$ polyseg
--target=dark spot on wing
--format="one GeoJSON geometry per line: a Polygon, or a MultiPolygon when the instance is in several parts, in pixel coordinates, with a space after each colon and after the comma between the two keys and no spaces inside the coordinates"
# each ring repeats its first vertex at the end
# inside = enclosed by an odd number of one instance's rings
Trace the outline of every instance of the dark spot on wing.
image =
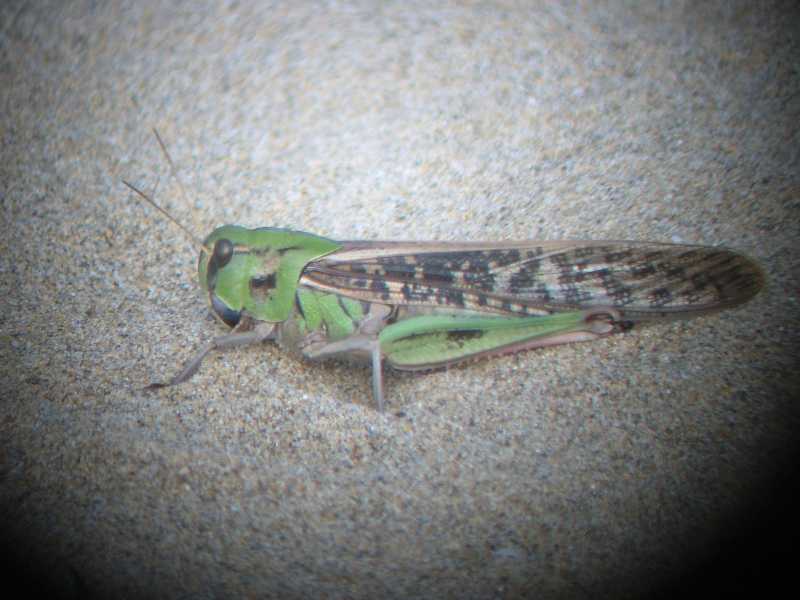
{"type": "Polygon", "coordinates": [[[386,300],[390,299],[390,290],[386,282],[383,279],[377,278],[373,279],[369,287],[372,291],[380,294],[381,299],[386,300]]]}
{"type": "Polygon", "coordinates": [[[653,307],[661,307],[669,304],[672,299],[672,294],[669,289],[663,287],[655,289],[651,292],[651,296],[650,305],[653,307]]]}
{"type": "Polygon", "coordinates": [[[509,282],[509,292],[513,294],[519,293],[524,290],[534,287],[537,282],[537,278],[540,265],[538,261],[532,260],[526,262],[511,275],[509,282]]]}

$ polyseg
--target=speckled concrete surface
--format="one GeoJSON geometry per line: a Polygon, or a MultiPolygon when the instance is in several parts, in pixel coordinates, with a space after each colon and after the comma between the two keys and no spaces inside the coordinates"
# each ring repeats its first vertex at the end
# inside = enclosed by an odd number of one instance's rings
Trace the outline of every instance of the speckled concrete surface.
{"type": "MultiPolygon", "coordinates": [[[[2,127],[0,270],[2,524],[7,556],[39,579],[74,597],[232,598],[237,597],[518,597],[617,598],[648,594],[706,564],[773,500],[764,490],[782,477],[796,439],[800,204],[800,48],[793,5],[722,1],[701,3],[451,3],[309,2],[287,3],[3,3],[0,9],[2,127]],[[293,227],[337,238],[431,239],[628,238],[735,246],[760,260],[771,278],[767,289],[749,305],[721,315],[635,332],[600,342],[522,354],[421,376],[387,375],[387,414],[372,409],[367,371],[345,365],[310,365],[282,355],[273,346],[221,354],[188,384],[152,395],[137,390],[144,384],[167,377],[205,341],[221,333],[195,288],[195,248],[125,190],[121,177],[146,188],[200,236],[222,222],[293,227]],[[183,201],[149,131],[158,126],[192,195],[183,201]]],[[[771,545],[746,555],[756,569],[776,558],[771,545]]]]}

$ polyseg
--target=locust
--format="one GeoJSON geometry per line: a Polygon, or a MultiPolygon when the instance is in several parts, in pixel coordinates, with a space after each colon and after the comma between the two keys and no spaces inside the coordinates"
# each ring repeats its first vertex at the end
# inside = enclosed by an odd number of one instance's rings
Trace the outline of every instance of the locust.
{"type": "MultiPolygon", "coordinates": [[[[595,340],[652,323],[697,316],[737,306],[753,298],[765,284],[765,273],[755,261],[736,251],[719,247],[639,241],[541,241],[483,242],[337,241],[311,233],[272,227],[217,226],[202,242],[142,190],[123,180],[130,189],[180,227],[199,249],[198,282],[213,315],[231,331],[205,345],[167,382],[150,384],[148,390],[185,383],[198,371],[205,356],[214,351],[275,341],[281,349],[308,360],[341,359],[360,361],[371,365],[373,396],[379,410],[384,411],[383,367],[404,371],[423,371],[446,367],[474,359],[575,342],[595,340]]],[[[154,132],[176,178],[175,166],[158,133],[154,132]]]]}

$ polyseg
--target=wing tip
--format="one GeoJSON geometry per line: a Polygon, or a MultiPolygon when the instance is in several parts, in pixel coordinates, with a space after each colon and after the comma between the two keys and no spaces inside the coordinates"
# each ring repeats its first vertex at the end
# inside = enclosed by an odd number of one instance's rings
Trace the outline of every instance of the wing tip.
{"type": "Polygon", "coordinates": [[[708,247],[709,256],[714,253],[714,265],[704,273],[704,284],[697,290],[713,295],[710,299],[700,302],[668,305],[643,311],[621,309],[623,318],[637,322],[655,320],[691,318],[737,307],[750,301],[766,287],[768,280],[766,272],[760,263],[739,251],[716,247],[708,247]]]}

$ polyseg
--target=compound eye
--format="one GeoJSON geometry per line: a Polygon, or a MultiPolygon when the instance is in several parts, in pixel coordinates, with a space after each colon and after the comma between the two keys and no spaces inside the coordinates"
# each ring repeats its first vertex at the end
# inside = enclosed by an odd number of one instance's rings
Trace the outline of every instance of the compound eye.
{"type": "Polygon", "coordinates": [[[231,259],[233,255],[234,249],[232,242],[227,239],[221,239],[216,242],[214,246],[212,259],[215,264],[217,269],[224,267],[231,259]]]}
{"type": "Polygon", "coordinates": [[[212,289],[215,287],[218,272],[228,264],[233,256],[234,250],[232,242],[227,239],[221,239],[216,241],[208,264],[207,273],[207,283],[209,288],[212,289]]]}

